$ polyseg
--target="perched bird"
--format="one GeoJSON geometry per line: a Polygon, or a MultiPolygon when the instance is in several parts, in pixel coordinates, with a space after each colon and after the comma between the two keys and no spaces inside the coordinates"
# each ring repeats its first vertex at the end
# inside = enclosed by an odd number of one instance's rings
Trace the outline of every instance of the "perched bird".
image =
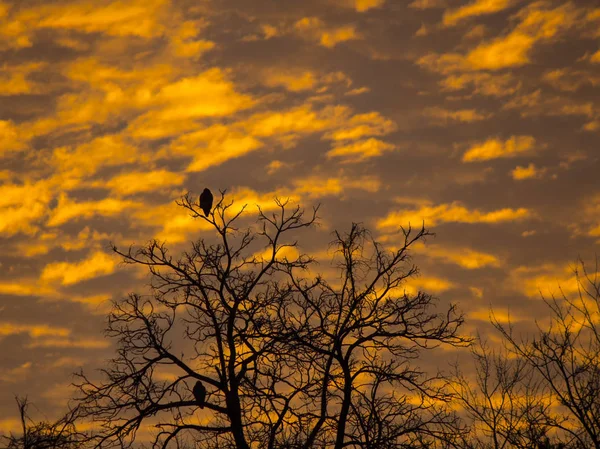
{"type": "Polygon", "coordinates": [[[206,389],[200,381],[197,381],[192,391],[195,399],[198,404],[200,408],[204,408],[205,402],[206,393],[206,389]]]}
{"type": "Polygon", "coordinates": [[[205,216],[209,216],[208,215],[212,207],[213,200],[213,196],[211,192],[208,188],[205,188],[200,196],[200,207],[204,212],[205,216]]]}

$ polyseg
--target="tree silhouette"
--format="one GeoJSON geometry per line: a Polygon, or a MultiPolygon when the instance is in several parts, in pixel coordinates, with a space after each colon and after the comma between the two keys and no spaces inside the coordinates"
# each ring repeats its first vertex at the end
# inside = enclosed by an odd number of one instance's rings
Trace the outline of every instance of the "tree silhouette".
{"type": "Polygon", "coordinates": [[[478,337],[477,344],[470,347],[474,362],[474,370],[455,366],[455,380],[452,385],[471,427],[471,431],[461,446],[465,448],[482,449],[557,449],[561,446],[554,446],[547,435],[557,424],[556,420],[551,418],[552,397],[543,380],[536,374],[534,369],[522,357],[515,357],[504,347],[493,349],[478,337]]]}
{"type": "Polygon", "coordinates": [[[561,291],[561,297],[543,298],[550,310],[552,319],[551,324],[548,328],[543,328],[538,324],[537,336],[529,340],[523,339],[516,336],[511,325],[505,326],[498,322],[494,322],[514,356],[523,358],[541,379],[556,405],[547,418],[562,435],[571,447],[591,448],[600,449],[600,282],[597,262],[593,275],[588,273],[583,260],[579,260],[574,272],[578,289],[576,296],[572,297],[561,291]]]}
{"type": "Polygon", "coordinates": [[[61,418],[55,422],[41,421],[36,423],[29,417],[28,410],[30,403],[27,398],[16,397],[22,430],[22,434],[18,435],[0,436],[4,448],[9,449],[76,449],[81,447],[84,435],[75,429],[75,422],[78,410],[76,409],[71,410],[61,418]]]}
{"type": "Polygon", "coordinates": [[[143,248],[113,249],[127,263],[146,266],[151,274],[152,295],[133,294],[114,303],[106,333],[118,340],[118,353],[101,372],[102,378],[96,382],[81,371],[78,382],[81,418],[94,420],[99,427],[88,439],[97,447],[127,447],[135,442],[139,430],[154,425],[153,447],[182,447],[186,444],[211,448],[293,448],[336,447],[371,448],[444,446],[460,432],[458,418],[446,408],[449,398],[444,377],[424,373],[415,364],[422,352],[440,345],[461,346],[470,341],[457,333],[463,320],[452,305],[441,313],[434,311],[436,300],[423,292],[410,296],[402,289],[405,282],[418,271],[409,263],[409,247],[429,234],[423,227],[420,231],[404,230],[398,250],[386,252],[362,226],[354,224],[348,234],[336,233],[332,245],[340,278],[336,281],[309,274],[316,260],[297,251],[296,233],[315,224],[318,207],[309,214],[276,198],[277,212],[268,214],[259,207],[257,221],[241,230],[245,207],[238,210],[222,196],[206,218],[194,197],[188,194],[178,204],[215,229],[216,241],[211,234],[193,243],[191,250],[172,257],[164,243],[153,241],[143,248]],[[202,411],[191,390],[199,380],[207,390],[202,411]]]}
{"type": "Polygon", "coordinates": [[[566,294],[561,288],[561,297],[543,298],[550,311],[550,326],[538,323],[534,336],[524,337],[516,331],[513,325],[500,323],[492,313],[492,323],[502,336],[502,347],[494,351],[481,341],[471,349],[475,364],[475,373],[456,367],[453,385],[471,429],[459,447],[478,449],[577,449],[600,448],[600,283],[597,264],[593,275],[589,274],[583,261],[579,259],[578,266],[574,271],[577,289],[574,296],[566,294]]]}

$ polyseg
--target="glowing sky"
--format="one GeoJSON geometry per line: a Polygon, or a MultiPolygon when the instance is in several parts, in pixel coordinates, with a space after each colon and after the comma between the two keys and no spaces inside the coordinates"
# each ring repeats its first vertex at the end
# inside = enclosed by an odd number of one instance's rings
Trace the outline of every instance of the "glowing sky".
{"type": "Polygon", "coordinates": [[[600,11],[597,1],[439,0],[160,0],[86,1],[0,0],[0,432],[17,427],[14,394],[28,395],[49,417],[64,407],[73,370],[97,368],[114,350],[102,334],[109,299],[144,290],[147,279],[137,271],[125,269],[107,250],[109,240],[122,245],[157,238],[169,241],[175,251],[208,230],[173,203],[186,191],[227,189],[240,203],[268,205],[275,195],[292,197],[308,208],[321,202],[321,227],[304,234],[304,248],[313,252],[326,247],[333,229],[348,229],[352,221],[365,223],[380,240],[392,245],[399,225],[424,223],[438,235],[414,254],[423,274],[411,285],[460,304],[467,317],[466,332],[486,331],[489,307],[528,325],[548,314],[537,290],[562,285],[567,292],[574,289],[569,267],[578,255],[592,261],[600,243],[600,188],[598,155],[600,139],[600,11]]]}

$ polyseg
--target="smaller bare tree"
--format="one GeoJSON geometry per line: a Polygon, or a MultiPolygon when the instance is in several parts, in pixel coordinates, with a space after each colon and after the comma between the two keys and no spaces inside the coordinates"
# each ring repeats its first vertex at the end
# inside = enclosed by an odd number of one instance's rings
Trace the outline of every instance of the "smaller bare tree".
{"type": "Polygon", "coordinates": [[[71,410],[61,418],[54,422],[42,421],[36,422],[32,420],[27,410],[31,404],[26,397],[16,397],[16,398],[22,430],[22,435],[17,435],[11,434],[7,436],[0,436],[6,449],[76,449],[81,447],[84,438],[84,434],[77,431],[75,424],[78,410],[76,408],[71,410]]]}
{"type": "Polygon", "coordinates": [[[478,336],[476,345],[472,346],[471,351],[474,362],[473,369],[463,370],[456,363],[455,368],[453,388],[460,402],[471,429],[467,439],[461,445],[466,448],[481,449],[549,449],[555,447],[550,444],[549,435],[558,423],[552,418],[552,396],[544,382],[524,358],[515,355],[504,347],[493,349],[478,336]]]}
{"type": "Polygon", "coordinates": [[[561,289],[561,297],[552,295],[551,299],[543,298],[552,315],[551,325],[546,329],[538,325],[537,335],[529,340],[517,337],[512,327],[494,321],[495,327],[500,331],[512,353],[516,356],[523,358],[527,363],[543,380],[545,386],[552,396],[553,402],[558,405],[553,411],[553,415],[548,417],[548,422],[553,422],[556,429],[563,433],[571,446],[575,447],[600,449],[600,283],[597,260],[593,274],[588,272],[584,263],[580,258],[574,271],[578,289],[575,297],[570,296],[561,289]]]}

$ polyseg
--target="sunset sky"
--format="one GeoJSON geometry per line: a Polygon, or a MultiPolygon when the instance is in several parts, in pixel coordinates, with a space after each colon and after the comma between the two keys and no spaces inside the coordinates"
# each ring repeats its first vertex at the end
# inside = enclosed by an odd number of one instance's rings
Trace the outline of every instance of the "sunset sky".
{"type": "MultiPolygon", "coordinates": [[[[425,224],[435,235],[413,253],[422,274],[409,285],[458,304],[466,316],[465,333],[488,332],[489,310],[530,328],[549,315],[539,293],[556,291],[559,282],[568,295],[577,289],[570,270],[578,256],[591,264],[600,249],[600,7],[596,1],[442,0],[126,0],[118,1],[0,0],[0,432],[19,429],[14,394],[27,395],[49,419],[65,408],[74,370],[92,371],[113,355],[113,343],[102,335],[110,302],[132,291],[149,292],[144,272],[124,267],[108,249],[109,241],[122,246],[161,238],[176,252],[211,229],[192,219],[173,202],[187,192],[224,189],[240,204],[270,208],[275,196],[288,197],[308,208],[320,203],[321,226],[304,232],[300,243],[305,251],[324,254],[334,229],[347,230],[352,222],[363,222],[379,240],[393,247],[400,226],[425,224]]],[[[326,257],[319,266],[328,271],[326,257]]]]}

